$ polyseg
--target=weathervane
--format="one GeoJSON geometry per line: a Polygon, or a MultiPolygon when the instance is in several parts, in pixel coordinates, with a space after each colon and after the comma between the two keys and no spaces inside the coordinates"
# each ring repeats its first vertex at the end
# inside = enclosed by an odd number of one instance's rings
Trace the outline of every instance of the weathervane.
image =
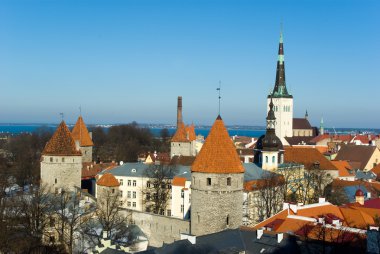
{"type": "Polygon", "coordinates": [[[218,107],[218,115],[220,115],[220,108],[221,94],[221,81],[219,81],[219,86],[216,90],[218,91],[218,104],[219,102],[218,107]]]}

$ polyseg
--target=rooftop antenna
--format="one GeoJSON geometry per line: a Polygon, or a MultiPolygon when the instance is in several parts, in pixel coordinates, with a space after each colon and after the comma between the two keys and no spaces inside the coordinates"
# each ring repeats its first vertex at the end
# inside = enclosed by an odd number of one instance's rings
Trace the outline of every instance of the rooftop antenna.
{"type": "Polygon", "coordinates": [[[221,81],[219,81],[219,86],[216,90],[218,91],[218,115],[220,115],[220,109],[221,95],[221,81]]]}
{"type": "Polygon", "coordinates": [[[62,113],[59,113],[60,116],[62,121],[64,121],[64,113],[60,112],[62,113]]]}

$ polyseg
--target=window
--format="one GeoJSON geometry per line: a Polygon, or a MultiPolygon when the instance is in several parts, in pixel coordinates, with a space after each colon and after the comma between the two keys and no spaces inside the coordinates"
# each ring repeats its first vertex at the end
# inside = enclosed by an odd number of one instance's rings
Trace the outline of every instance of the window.
{"type": "Polygon", "coordinates": [[[119,182],[120,182],[120,186],[123,186],[123,179],[120,179],[119,182]]]}
{"type": "Polygon", "coordinates": [[[131,191],[128,191],[127,194],[127,198],[131,198],[131,191]]]}
{"type": "Polygon", "coordinates": [[[136,180],[133,180],[133,186],[136,186],[136,180]]]}
{"type": "Polygon", "coordinates": [[[272,163],[275,163],[275,156],[272,156],[272,163]]]}
{"type": "Polygon", "coordinates": [[[126,185],[131,186],[131,180],[128,180],[128,184],[126,185]]]}
{"type": "Polygon", "coordinates": [[[207,185],[210,186],[211,186],[211,178],[207,178],[207,185]]]}
{"type": "Polygon", "coordinates": [[[181,190],[181,198],[184,198],[184,190],[181,190]]]}
{"type": "Polygon", "coordinates": [[[131,202],[128,201],[127,204],[128,207],[131,207],[131,202]]]}
{"type": "Polygon", "coordinates": [[[62,158],[62,162],[65,162],[65,158],[63,156],[62,158]]]}
{"type": "Polygon", "coordinates": [[[265,162],[268,163],[268,156],[265,156],[265,162]]]}
{"type": "Polygon", "coordinates": [[[160,213],[159,211],[160,215],[165,215],[165,211],[162,209],[160,209],[160,213]]]}
{"type": "Polygon", "coordinates": [[[169,183],[168,185],[167,183],[167,189],[171,189],[172,187],[173,186],[169,183]]]}
{"type": "Polygon", "coordinates": [[[145,211],[148,212],[150,212],[150,207],[146,207],[145,211]]]}
{"type": "Polygon", "coordinates": [[[181,205],[181,209],[180,207],[182,214],[184,211],[184,205],[181,205]]]}
{"type": "Polygon", "coordinates": [[[156,193],[153,194],[153,199],[156,200],[158,199],[158,194],[156,193]]]}
{"type": "Polygon", "coordinates": [[[147,181],[146,183],[146,187],[149,188],[151,187],[151,185],[150,181],[147,181]]]}
{"type": "Polygon", "coordinates": [[[133,202],[132,205],[134,207],[136,207],[136,202],[133,202]]]}
{"type": "Polygon", "coordinates": [[[55,184],[57,184],[57,178],[55,178],[55,184]]]}
{"type": "Polygon", "coordinates": [[[133,194],[133,198],[136,198],[136,192],[134,190],[133,194]]]}
{"type": "Polygon", "coordinates": [[[150,199],[150,193],[146,193],[146,200],[149,201],[150,199]]]}
{"type": "Polygon", "coordinates": [[[226,225],[229,226],[229,215],[227,215],[226,221],[226,225]]]}
{"type": "Polygon", "coordinates": [[[115,189],[112,189],[112,193],[115,193],[115,189]]]}
{"type": "Polygon", "coordinates": [[[230,186],[231,186],[231,177],[228,177],[227,180],[227,185],[230,186]]]}
{"type": "Polygon", "coordinates": [[[53,157],[50,157],[50,162],[53,162],[53,157]]]}
{"type": "Polygon", "coordinates": [[[167,216],[171,216],[171,210],[169,208],[167,211],[167,216]]]}

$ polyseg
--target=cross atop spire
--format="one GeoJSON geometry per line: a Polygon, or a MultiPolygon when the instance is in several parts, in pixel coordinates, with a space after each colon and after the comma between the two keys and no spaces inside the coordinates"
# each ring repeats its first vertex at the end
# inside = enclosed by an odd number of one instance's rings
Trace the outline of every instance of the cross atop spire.
{"type": "MultiPolygon", "coordinates": [[[[292,95],[288,93],[286,86],[285,75],[284,53],[283,38],[282,23],[281,26],[280,37],[279,42],[278,57],[276,75],[275,86],[273,90],[272,95],[276,98],[292,98],[292,95]]],[[[269,97],[271,95],[268,95],[268,99],[269,97]]]]}

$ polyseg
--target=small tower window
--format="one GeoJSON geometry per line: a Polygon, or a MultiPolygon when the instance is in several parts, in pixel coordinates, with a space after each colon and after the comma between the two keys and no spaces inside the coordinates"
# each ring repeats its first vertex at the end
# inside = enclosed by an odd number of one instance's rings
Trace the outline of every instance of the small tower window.
{"type": "Polygon", "coordinates": [[[57,178],[55,178],[55,184],[57,184],[57,178]]]}
{"type": "Polygon", "coordinates": [[[272,163],[275,163],[275,156],[272,156],[272,163]]]}
{"type": "Polygon", "coordinates": [[[265,156],[265,162],[268,163],[268,156],[265,156]]]}
{"type": "Polygon", "coordinates": [[[229,224],[229,215],[227,215],[226,221],[226,225],[228,228],[229,224]]]}
{"type": "Polygon", "coordinates": [[[227,180],[227,186],[231,186],[231,177],[228,177],[227,180]]]}
{"type": "Polygon", "coordinates": [[[53,162],[53,157],[50,157],[50,162],[53,162]]]}
{"type": "Polygon", "coordinates": [[[62,158],[62,162],[65,162],[65,158],[63,156],[62,158]]]}
{"type": "Polygon", "coordinates": [[[207,186],[211,186],[211,178],[207,178],[207,186]]]}

